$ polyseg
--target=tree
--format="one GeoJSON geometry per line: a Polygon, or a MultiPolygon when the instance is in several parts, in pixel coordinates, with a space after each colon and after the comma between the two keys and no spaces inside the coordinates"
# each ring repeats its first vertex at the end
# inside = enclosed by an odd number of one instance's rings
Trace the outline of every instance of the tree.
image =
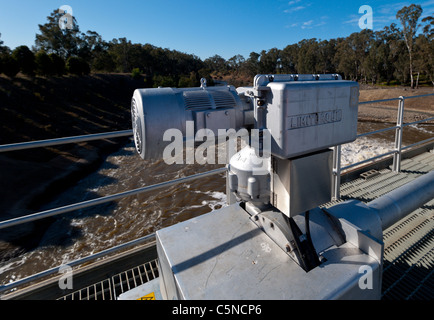
{"type": "Polygon", "coordinates": [[[430,16],[423,19],[422,22],[426,23],[423,29],[423,34],[420,34],[416,39],[415,44],[417,48],[417,53],[415,59],[415,67],[422,72],[428,76],[428,77],[434,86],[434,17],[430,16]]]}
{"type": "Polygon", "coordinates": [[[293,44],[285,47],[280,53],[282,66],[282,72],[288,74],[294,74],[298,73],[297,69],[298,61],[298,54],[299,48],[298,44],[293,44]]]}
{"type": "Polygon", "coordinates": [[[249,57],[245,62],[243,66],[244,73],[245,72],[246,72],[248,76],[252,77],[259,73],[259,60],[260,54],[259,54],[255,52],[251,52],[249,55],[249,57]]]}
{"type": "Polygon", "coordinates": [[[45,51],[41,50],[35,54],[36,73],[40,75],[45,75],[43,76],[51,75],[52,73],[52,62],[49,56],[45,51]]]}
{"type": "Polygon", "coordinates": [[[20,70],[17,60],[11,55],[11,51],[8,46],[3,46],[4,41],[0,40],[0,73],[2,73],[6,75],[11,78],[15,77],[15,76],[20,70]]]}
{"type": "Polygon", "coordinates": [[[408,79],[410,78],[408,65],[407,64],[409,60],[409,54],[404,41],[397,41],[393,50],[393,55],[395,56],[394,67],[394,78],[400,82],[401,84],[405,84],[408,83],[408,79]]]}
{"type": "Polygon", "coordinates": [[[385,54],[380,35],[377,31],[369,40],[369,44],[367,48],[368,51],[362,63],[362,67],[366,80],[369,79],[373,85],[379,80],[382,69],[382,65],[384,54],[385,54]]]}
{"type": "MultiPolygon", "coordinates": [[[[4,43],[5,42],[0,39],[0,55],[4,53],[9,52],[9,48],[8,47],[3,45],[4,43]]],[[[0,36],[1,38],[1,34],[0,32],[0,36]]]]}
{"type": "Polygon", "coordinates": [[[391,25],[383,28],[383,30],[376,32],[376,37],[378,41],[378,52],[377,54],[380,66],[380,76],[382,80],[386,80],[388,86],[392,80],[394,76],[395,68],[395,64],[398,58],[401,53],[398,48],[399,48],[399,43],[402,42],[402,36],[400,32],[396,27],[396,24],[392,23],[391,25]]]}
{"type": "Polygon", "coordinates": [[[418,21],[423,11],[420,5],[413,4],[408,7],[406,6],[399,10],[396,16],[396,18],[400,20],[403,28],[403,34],[408,51],[409,55],[409,68],[411,83],[411,87],[413,90],[414,86],[413,69],[414,47],[415,37],[417,30],[419,27],[418,21]]]}
{"type": "Polygon", "coordinates": [[[156,88],[160,86],[163,87],[176,87],[177,83],[176,79],[173,78],[175,77],[159,75],[155,75],[152,80],[153,80],[153,87],[156,88]]]}
{"type": "Polygon", "coordinates": [[[93,70],[96,63],[99,68],[101,66],[97,64],[102,62],[106,57],[107,50],[109,46],[109,44],[103,40],[101,36],[97,32],[88,30],[86,33],[81,33],[80,37],[77,42],[78,48],[77,56],[81,57],[87,61],[93,70]]]}
{"type": "Polygon", "coordinates": [[[365,60],[369,53],[373,33],[371,29],[366,29],[359,32],[353,33],[348,37],[339,42],[337,46],[337,50],[335,58],[335,62],[337,63],[337,71],[344,73],[346,78],[349,77],[354,80],[358,80],[366,77],[366,71],[364,70],[365,60]]]}
{"type": "Polygon", "coordinates": [[[245,60],[243,56],[239,54],[238,54],[228,59],[228,63],[229,67],[237,72],[239,71],[241,67],[245,62],[245,60]]]}
{"type": "Polygon", "coordinates": [[[132,42],[124,38],[117,39],[113,39],[109,44],[109,52],[112,57],[114,62],[116,66],[116,71],[121,72],[130,72],[133,67],[130,62],[130,53],[132,46],[132,42]]]}
{"type": "Polygon", "coordinates": [[[349,37],[342,40],[338,42],[337,47],[337,51],[334,60],[337,66],[337,71],[343,74],[345,79],[349,78],[355,80],[357,79],[358,72],[357,63],[357,58],[355,52],[351,46],[349,37]]]}
{"type": "Polygon", "coordinates": [[[35,66],[35,58],[33,53],[27,46],[23,45],[18,47],[14,49],[12,53],[12,57],[17,61],[19,68],[21,72],[28,75],[32,75],[34,74],[35,66]]]}
{"type": "Polygon", "coordinates": [[[337,39],[330,39],[329,41],[325,40],[318,43],[317,63],[316,68],[316,72],[321,73],[336,73],[336,67],[334,63],[333,59],[336,53],[337,39]]]}
{"type": "Polygon", "coordinates": [[[69,73],[77,75],[86,75],[90,73],[90,68],[88,63],[82,58],[81,58],[73,56],[71,58],[70,56],[66,62],[66,68],[69,73]]]}
{"type": "Polygon", "coordinates": [[[427,23],[426,24],[423,29],[423,32],[426,37],[430,40],[434,40],[434,17],[432,16],[428,16],[423,19],[422,20],[423,23],[427,23]]]}
{"type": "Polygon", "coordinates": [[[152,46],[149,52],[151,64],[150,68],[150,73],[154,74],[163,74],[165,75],[170,73],[171,67],[172,62],[169,62],[168,51],[158,47],[152,46]]]}
{"type": "Polygon", "coordinates": [[[222,57],[221,56],[216,54],[217,55],[215,55],[204,60],[205,67],[211,70],[213,70],[219,72],[227,72],[229,68],[228,65],[227,61],[222,57]]]}
{"type": "Polygon", "coordinates": [[[65,28],[61,29],[59,26],[59,21],[63,15],[60,11],[56,9],[47,18],[48,22],[43,25],[38,25],[40,33],[36,34],[35,47],[35,51],[43,50],[48,53],[55,53],[64,59],[68,58],[79,53],[80,46],[82,46],[82,41],[80,31],[75,17],[73,17],[72,26],[71,28],[65,28]]]}
{"type": "Polygon", "coordinates": [[[131,77],[135,80],[139,80],[141,78],[142,72],[140,69],[141,68],[133,68],[131,73],[131,77]]]}
{"type": "Polygon", "coordinates": [[[195,71],[196,83],[195,81],[195,86],[200,86],[200,79],[205,78],[207,82],[207,86],[214,86],[215,84],[214,80],[212,78],[211,73],[212,71],[208,69],[204,68],[202,68],[198,70],[197,73],[195,71]]]}
{"type": "Polygon", "coordinates": [[[102,51],[102,52],[95,56],[95,57],[92,64],[92,70],[95,71],[99,71],[112,72],[116,70],[116,64],[112,56],[109,52],[105,51],[102,51]]]}
{"type": "MultiPolygon", "coordinates": [[[[0,38],[0,74],[3,73],[3,67],[4,63],[3,61],[6,56],[9,55],[10,51],[10,50],[7,46],[3,46],[3,42],[4,43],[0,38]]],[[[1,38],[1,34],[0,32],[0,36],[1,38]]]]}
{"type": "Polygon", "coordinates": [[[20,70],[19,65],[16,59],[11,55],[7,53],[6,53],[2,55],[1,60],[2,68],[2,72],[6,75],[11,78],[15,77],[16,75],[19,71],[20,70]]]}
{"type": "Polygon", "coordinates": [[[50,58],[51,65],[50,70],[51,74],[58,75],[63,75],[65,72],[65,62],[61,57],[54,53],[52,53],[47,56],[50,58]]]}
{"type": "Polygon", "coordinates": [[[303,40],[298,43],[299,47],[297,61],[298,62],[297,67],[299,73],[308,74],[312,74],[317,73],[316,66],[319,59],[318,53],[319,51],[317,39],[313,38],[315,39],[303,40]]]}
{"type": "Polygon", "coordinates": [[[262,73],[267,74],[280,73],[281,65],[280,54],[280,50],[276,48],[271,49],[267,51],[263,50],[261,52],[259,63],[259,72],[262,73]]]}
{"type": "Polygon", "coordinates": [[[195,74],[191,74],[190,77],[184,75],[180,77],[180,78],[178,82],[178,88],[194,87],[197,86],[195,74]]]}

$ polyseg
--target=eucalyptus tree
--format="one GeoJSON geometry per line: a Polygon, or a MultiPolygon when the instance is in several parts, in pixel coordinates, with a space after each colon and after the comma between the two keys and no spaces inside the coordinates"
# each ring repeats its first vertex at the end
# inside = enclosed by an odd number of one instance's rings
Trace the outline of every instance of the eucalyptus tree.
{"type": "Polygon", "coordinates": [[[411,4],[413,5],[403,7],[402,9],[398,11],[396,17],[401,23],[403,30],[402,30],[406,46],[408,50],[409,58],[409,68],[411,83],[411,88],[414,88],[414,79],[413,75],[414,65],[414,50],[415,38],[417,31],[420,26],[418,22],[423,10],[420,5],[411,4]]]}

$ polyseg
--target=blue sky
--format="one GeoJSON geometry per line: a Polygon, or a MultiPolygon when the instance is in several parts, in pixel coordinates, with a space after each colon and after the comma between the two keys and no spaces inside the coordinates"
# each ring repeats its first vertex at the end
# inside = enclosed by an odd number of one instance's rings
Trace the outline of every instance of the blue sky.
{"type": "Polygon", "coordinates": [[[135,43],[147,43],[196,55],[203,59],[218,54],[227,59],[239,53],[247,58],[252,51],[258,52],[276,47],[280,49],[304,39],[316,38],[323,40],[347,36],[354,32],[360,31],[359,20],[363,14],[358,11],[362,5],[371,5],[373,12],[373,30],[379,30],[394,22],[399,24],[395,17],[398,10],[413,3],[420,4],[424,10],[423,17],[434,14],[434,0],[407,1],[365,0],[358,1],[290,0],[213,0],[143,0],[139,1],[89,0],[39,0],[0,0],[0,26],[1,40],[12,49],[19,45],[33,46],[39,24],[47,23],[46,17],[54,10],[63,5],[70,6],[82,32],[89,30],[96,31],[107,41],[123,36],[135,43]]]}

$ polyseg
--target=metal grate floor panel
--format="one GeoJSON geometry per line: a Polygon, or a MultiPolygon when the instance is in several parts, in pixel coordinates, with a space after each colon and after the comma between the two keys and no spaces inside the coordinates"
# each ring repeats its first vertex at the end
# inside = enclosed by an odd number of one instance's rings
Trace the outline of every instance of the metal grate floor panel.
{"type": "MultiPolygon", "coordinates": [[[[382,295],[382,300],[434,300],[434,199],[383,232],[384,252],[382,295]]],[[[378,175],[368,179],[360,178],[341,185],[341,195],[343,200],[354,198],[364,202],[368,202],[389,192],[429,172],[434,170],[434,153],[427,152],[413,158],[403,160],[400,173],[395,173],[388,169],[380,170],[378,175]]],[[[336,201],[328,204],[327,206],[335,205],[336,201]]]]}
{"type": "Polygon", "coordinates": [[[158,260],[156,259],[115,275],[109,278],[95,284],[79,290],[58,299],[59,300],[116,300],[119,295],[127,291],[145,283],[158,277],[158,260]]]}

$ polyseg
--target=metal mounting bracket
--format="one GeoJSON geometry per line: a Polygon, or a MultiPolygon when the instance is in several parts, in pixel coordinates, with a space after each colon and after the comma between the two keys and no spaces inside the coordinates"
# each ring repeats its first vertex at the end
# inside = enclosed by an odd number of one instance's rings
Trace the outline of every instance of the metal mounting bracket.
{"type": "Polygon", "coordinates": [[[320,260],[311,240],[306,234],[303,234],[297,224],[292,217],[287,216],[281,212],[276,210],[269,210],[257,213],[247,205],[246,210],[253,214],[251,218],[265,233],[305,271],[308,272],[320,264],[320,260]]]}

